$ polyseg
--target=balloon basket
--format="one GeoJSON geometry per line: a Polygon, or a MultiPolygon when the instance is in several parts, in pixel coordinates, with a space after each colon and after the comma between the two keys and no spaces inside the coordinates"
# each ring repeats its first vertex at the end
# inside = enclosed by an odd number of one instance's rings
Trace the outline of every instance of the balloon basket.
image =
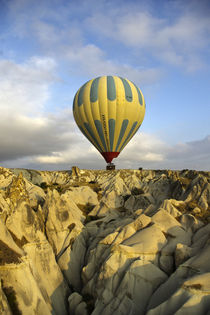
{"type": "Polygon", "coordinates": [[[115,165],[112,163],[108,163],[106,167],[106,170],[115,170],[115,165]]]}

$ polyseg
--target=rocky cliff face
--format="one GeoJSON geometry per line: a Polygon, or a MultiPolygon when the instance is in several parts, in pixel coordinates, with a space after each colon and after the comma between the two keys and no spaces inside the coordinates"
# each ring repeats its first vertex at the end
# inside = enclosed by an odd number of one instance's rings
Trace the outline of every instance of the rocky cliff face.
{"type": "Polygon", "coordinates": [[[90,171],[74,168],[68,172],[50,172],[0,168],[0,314],[39,314],[105,315],[114,314],[136,315],[146,314],[150,315],[185,314],[210,314],[210,197],[210,172],[178,171],[121,170],[117,171],[90,171]]]}

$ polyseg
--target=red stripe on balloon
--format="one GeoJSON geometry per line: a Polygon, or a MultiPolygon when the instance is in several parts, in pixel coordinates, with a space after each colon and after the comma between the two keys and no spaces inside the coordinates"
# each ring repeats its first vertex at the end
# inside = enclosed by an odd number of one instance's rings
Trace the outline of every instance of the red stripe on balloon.
{"type": "Polygon", "coordinates": [[[118,156],[120,152],[101,152],[102,156],[103,156],[107,163],[111,163],[112,160],[118,156]]]}

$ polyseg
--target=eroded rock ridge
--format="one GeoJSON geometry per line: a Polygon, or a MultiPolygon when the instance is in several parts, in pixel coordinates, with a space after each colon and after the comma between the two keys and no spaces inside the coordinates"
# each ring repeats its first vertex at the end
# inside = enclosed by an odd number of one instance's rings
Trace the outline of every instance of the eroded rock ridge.
{"type": "Polygon", "coordinates": [[[0,168],[0,314],[38,314],[107,315],[116,314],[133,315],[210,314],[210,172],[158,170],[132,170],[100,171],[80,170],[75,167],[70,171],[41,171],[0,168]]]}

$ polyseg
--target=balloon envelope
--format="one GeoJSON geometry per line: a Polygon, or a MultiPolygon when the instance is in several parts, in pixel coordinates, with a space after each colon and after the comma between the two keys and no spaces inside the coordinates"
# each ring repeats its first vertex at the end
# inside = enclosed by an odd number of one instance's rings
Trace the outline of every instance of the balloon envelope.
{"type": "Polygon", "coordinates": [[[113,158],[117,157],[119,154],[141,126],[145,113],[145,101],[141,90],[133,83],[127,79],[115,76],[100,76],[102,77],[95,78],[85,83],[77,92],[74,98],[73,107],[73,114],[76,122],[81,131],[97,149],[103,156],[107,163],[111,162],[113,158]]]}

